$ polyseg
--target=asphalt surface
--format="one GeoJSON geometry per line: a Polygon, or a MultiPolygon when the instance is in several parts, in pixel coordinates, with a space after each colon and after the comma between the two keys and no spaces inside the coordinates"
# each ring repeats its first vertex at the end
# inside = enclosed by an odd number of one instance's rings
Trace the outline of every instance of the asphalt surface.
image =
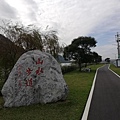
{"type": "Polygon", "coordinates": [[[120,78],[108,69],[108,65],[106,65],[104,66],[98,70],[98,71],[97,75],[94,89],[91,103],[89,111],[87,120],[120,120],[120,78]]]}

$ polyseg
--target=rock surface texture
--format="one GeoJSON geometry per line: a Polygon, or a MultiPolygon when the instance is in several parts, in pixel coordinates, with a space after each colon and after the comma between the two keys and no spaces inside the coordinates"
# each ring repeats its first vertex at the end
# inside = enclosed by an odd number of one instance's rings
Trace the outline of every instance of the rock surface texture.
{"type": "Polygon", "coordinates": [[[68,88],[62,74],[60,66],[58,63],[50,54],[42,52],[38,50],[33,50],[23,54],[18,60],[14,67],[13,68],[6,82],[3,87],[1,92],[2,92],[4,100],[5,100],[4,106],[7,107],[11,107],[26,106],[31,104],[40,103],[45,103],[56,102],[60,100],[65,100],[67,96],[68,92],[68,88]]]}

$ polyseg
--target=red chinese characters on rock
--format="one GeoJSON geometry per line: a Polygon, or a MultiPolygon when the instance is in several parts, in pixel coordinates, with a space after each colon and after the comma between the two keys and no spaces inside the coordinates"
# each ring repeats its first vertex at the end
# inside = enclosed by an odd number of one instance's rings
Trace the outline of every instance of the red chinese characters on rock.
{"type": "Polygon", "coordinates": [[[36,71],[36,75],[40,75],[40,73],[43,73],[43,69],[39,67],[38,68],[36,71]]]}
{"type": "MultiPolygon", "coordinates": [[[[30,77],[25,80],[26,81],[19,80],[19,84],[18,84],[21,88],[21,86],[25,86],[28,87],[26,86],[32,87],[33,85],[33,79],[30,77]]],[[[36,70],[35,69],[35,74],[37,75],[41,75],[39,74],[43,73],[43,68],[39,67],[38,66],[36,70]]],[[[31,75],[31,74],[33,70],[33,68],[32,70],[29,66],[26,70],[26,72],[27,76],[31,75]]],[[[42,65],[43,63],[43,59],[42,61],[39,57],[36,62],[37,67],[39,64],[42,65]]],[[[18,70],[19,73],[17,74],[21,75],[21,68],[19,65],[18,70]]]]}
{"type": "Polygon", "coordinates": [[[27,75],[29,76],[31,74],[32,70],[33,69],[29,68],[26,70],[27,75]]]}
{"type": "MultiPolygon", "coordinates": [[[[43,73],[43,69],[39,67],[38,68],[36,71],[36,75],[40,75],[40,73],[43,73]]],[[[43,63],[43,59],[42,61],[39,57],[36,63],[37,64],[35,65],[40,64],[42,65],[43,63]]]]}
{"type": "Polygon", "coordinates": [[[29,79],[25,81],[19,80],[19,85],[20,87],[23,86],[27,86],[25,87],[29,86],[32,87],[33,83],[33,81],[31,77],[30,79],[29,79]]]}
{"type": "Polygon", "coordinates": [[[37,59],[36,64],[43,64],[43,60],[39,60],[41,59],[39,57],[38,60],[37,59]]]}
{"type": "Polygon", "coordinates": [[[31,77],[30,79],[26,80],[26,86],[28,86],[32,87],[32,84],[33,82],[31,77]]]}

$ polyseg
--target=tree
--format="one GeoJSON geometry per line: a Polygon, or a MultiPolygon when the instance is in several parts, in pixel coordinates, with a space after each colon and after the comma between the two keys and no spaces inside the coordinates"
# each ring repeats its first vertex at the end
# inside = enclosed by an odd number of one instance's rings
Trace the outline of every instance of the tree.
{"type": "Polygon", "coordinates": [[[76,60],[77,64],[78,63],[80,71],[81,71],[82,63],[87,63],[92,61],[92,58],[93,54],[91,52],[91,47],[95,47],[97,42],[96,41],[94,38],[90,37],[78,37],[78,38],[73,40],[71,44],[66,47],[65,48],[64,53],[64,57],[69,59],[73,59],[76,60]]]}
{"type": "Polygon", "coordinates": [[[43,44],[42,35],[40,31],[36,26],[32,25],[24,26],[21,24],[9,22],[5,22],[4,25],[5,26],[0,26],[1,30],[5,36],[13,42],[18,46],[22,47],[27,51],[28,51],[32,49],[38,49],[42,50],[43,48],[43,44]]]}
{"type": "Polygon", "coordinates": [[[44,33],[41,33],[39,28],[34,25],[31,25],[25,26],[21,24],[9,22],[4,22],[4,26],[0,26],[0,29],[7,38],[8,38],[18,46],[22,47],[27,51],[35,49],[39,49],[39,50],[51,53],[56,59],[60,50],[60,46],[58,40],[57,34],[56,33],[58,32],[54,31],[48,31],[44,33]]]}
{"type": "Polygon", "coordinates": [[[60,48],[61,48],[59,44],[57,34],[56,36],[56,31],[49,31],[45,34],[44,35],[43,37],[45,42],[44,43],[44,47],[46,50],[45,51],[49,53],[53,56],[55,56],[53,57],[57,59],[59,51],[60,53],[60,48]]]}
{"type": "Polygon", "coordinates": [[[110,63],[110,58],[106,58],[105,61],[108,63],[110,63]]]}
{"type": "Polygon", "coordinates": [[[0,34],[0,65],[1,75],[4,77],[1,77],[5,80],[6,80],[11,70],[19,57],[19,56],[25,52],[23,48],[17,46],[7,38],[0,34]]]}
{"type": "Polygon", "coordinates": [[[98,63],[102,61],[102,57],[99,55],[97,54],[99,53],[93,52],[93,62],[97,64],[98,63]]]}

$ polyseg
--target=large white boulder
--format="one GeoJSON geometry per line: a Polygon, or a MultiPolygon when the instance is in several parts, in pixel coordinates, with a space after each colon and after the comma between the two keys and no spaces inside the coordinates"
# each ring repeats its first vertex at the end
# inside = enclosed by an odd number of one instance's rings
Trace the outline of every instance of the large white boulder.
{"type": "Polygon", "coordinates": [[[68,90],[68,88],[62,74],[61,69],[59,64],[50,54],[42,52],[38,50],[33,50],[23,54],[18,60],[14,67],[13,68],[8,78],[3,87],[1,92],[2,92],[4,100],[5,100],[4,106],[6,107],[10,107],[14,106],[18,107],[19,106],[26,106],[31,104],[40,103],[46,103],[55,102],[61,100],[65,100],[67,96],[68,90]]]}

